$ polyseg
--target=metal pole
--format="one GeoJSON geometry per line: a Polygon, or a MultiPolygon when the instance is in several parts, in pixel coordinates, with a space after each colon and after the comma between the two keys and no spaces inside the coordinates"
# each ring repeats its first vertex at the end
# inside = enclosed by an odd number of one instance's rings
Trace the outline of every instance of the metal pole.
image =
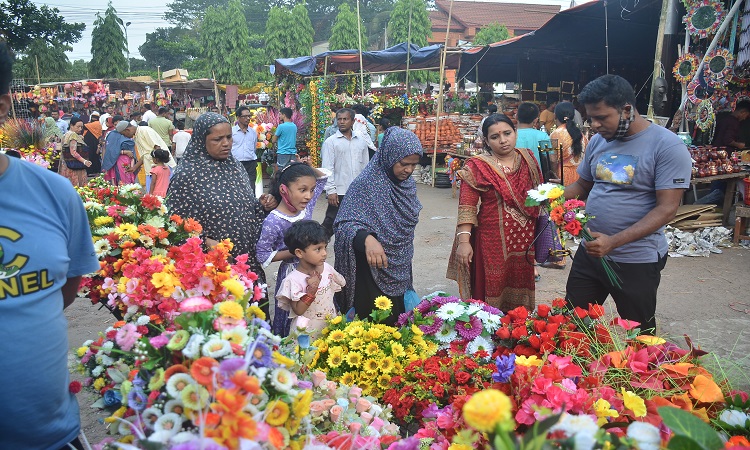
{"type": "Polygon", "coordinates": [[[360,92],[363,97],[365,93],[364,86],[363,63],[362,50],[362,46],[361,23],[360,8],[360,4],[359,0],[357,0],[357,14],[358,36],[359,53],[360,75],[360,88],[361,88],[360,92]]]}
{"type": "Polygon", "coordinates": [[[654,114],[653,103],[654,91],[656,88],[656,83],[657,79],[661,74],[662,60],[662,53],[664,42],[664,38],[666,27],[666,23],[668,11],[668,0],[662,0],[662,5],[659,24],[657,34],[656,46],[655,50],[653,71],[651,85],[651,94],[649,100],[647,111],[647,117],[653,120],[654,114]]]}
{"type": "Polygon", "coordinates": [[[413,3],[410,2],[409,19],[408,25],[407,40],[407,49],[406,72],[406,77],[405,81],[406,95],[409,96],[410,92],[409,80],[410,70],[409,72],[410,66],[410,59],[411,31],[412,15],[413,3]]]}
{"type": "Polygon", "coordinates": [[[436,165],[439,124],[440,117],[443,107],[444,83],[446,55],[448,44],[452,14],[453,0],[451,0],[449,9],[446,34],[444,47],[441,56],[440,77],[439,82],[440,82],[435,124],[435,135],[433,151],[432,166],[432,186],[435,186],[436,165]]]}
{"type": "Polygon", "coordinates": [[[609,57],[608,34],[608,21],[607,4],[607,0],[604,0],[603,5],[604,5],[605,27],[605,42],[606,64],[606,74],[609,74],[609,57]]]}

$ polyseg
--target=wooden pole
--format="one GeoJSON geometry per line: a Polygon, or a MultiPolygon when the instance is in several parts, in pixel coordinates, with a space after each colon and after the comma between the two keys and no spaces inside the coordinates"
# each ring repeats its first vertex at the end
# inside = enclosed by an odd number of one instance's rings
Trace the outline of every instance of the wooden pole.
{"type": "Polygon", "coordinates": [[[214,71],[212,69],[212,74],[214,89],[215,98],[217,109],[218,107],[221,114],[221,105],[220,103],[218,89],[214,71]]]}
{"type": "Polygon", "coordinates": [[[328,56],[325,56],[324,59],[324,78],[328,77],[327,76],[328,68],[328,56]]]}
{"type": "Polygon", "coordinates": [[[658,29],[657,34],[656,45],[654,57],[654,62],[651,85],[651,93],[648,104],[647,112],[647,116],[650,120],[654,118],[653,98],[656,87],[656,80],[660,77],[662,69],[662,54],[667,20],[669,0],[662,0],[662,4],[658,29]]]}
{"type": "Polygon", "coordinates": [[[438,142],[439,122],[443,107],[444,83],[445,72],[446,54],[448,46],[449,37],[452,14],[452,10],[454,1],[451,0],[449,9],[445,42],[441,57],[438,98],[437,105],[435,125],[435,136],[433,149],[432,168],[432,186],[435,187],[436,170],[437,148],[438,142]]]}
{"type": "Polygon", "coordinates": [[[410,2],[409,19],[408,25],[407,40],[407,49],[406,72],[405,87],[407,98],[410,93],[409,79],[410,71],[410,55],[411,35],[412,13],[413,3],[410,2]]]}
{"type": "Polygon", "coordinates": [[[360,4],[359,0],[357,0],[357,13],[358,35],[359,56],[360,72],[360,92],[363,97],[365,93],[364,86],[363,64],[362,47],[361,23],[360,8],[360,4]]]}
{"type": "Polygon", "coordinates": [[[37,76],[38,84],[41,84],[39,67],[38,62],[38,58],[36,54],[35,56],[35,62],[36,72],[37,76]]]}

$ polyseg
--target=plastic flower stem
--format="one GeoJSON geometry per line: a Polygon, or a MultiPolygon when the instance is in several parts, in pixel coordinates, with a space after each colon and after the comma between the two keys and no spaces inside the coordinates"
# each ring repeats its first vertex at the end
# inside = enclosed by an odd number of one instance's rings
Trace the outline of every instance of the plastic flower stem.
{"type": "MultiPolygon", "coordinates": [[[[610,264],[617,264],[608,256],[602,257],[604,258],[599,258],[606,273],[609,281],[612,286],[618,289],[622,289],[621,285],[622,281],[610,264]]],[[[589,233],[586,229],[581,229],[580,235],[588,242],[595,240],[589,233]]]]}

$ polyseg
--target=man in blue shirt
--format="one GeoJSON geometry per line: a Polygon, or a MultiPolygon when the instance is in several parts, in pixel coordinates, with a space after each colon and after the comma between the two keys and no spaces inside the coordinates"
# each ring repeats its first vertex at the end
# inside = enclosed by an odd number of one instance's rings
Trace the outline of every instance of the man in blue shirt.
{"type": "Polygon", "coordinates": [[[546,144],[548,147],[550,144],[550,139],[548,134],[537,129],[539,118],[539,111],[538,106],[533,103],[525,102],[519,105],[517,112],[517,136],[516,147],[531,149],[538,163],[540,164],[539,146],[546,144]]]}
{"type": "Polygon", "coordinates": [[[67,121],[63,120],[60,116],[60,111],[58,110],[52,110],[51,112],[51,116],[55,121],[58,127],[61,131],[64,134],[68,132],[69,125],[67,121]]]}
{"type": "Polygon", "coordinates": [[[232,129],[232,156],[241,163],[247,172],[251,184],[255,184],[257,172],[257,155],[256,151],[257,137],[257,132],[249,125],[252,115],[248,107],[242,106],[236,110],[237,124],[232,129]]]}
{"type": "Polygon", "coordinates": [[[291,121],[293,112],[290,108],[280,108],[280,118],[281,122],[278,126],[272,139],[272,143],[277,143],[277,153],[276,170],[283,170],[292,160],[296,154],[297,126],[291,121]]]}
{"type": "MultiPolygon", "coordinates": [[[[63,310],[75,300],[82,275],[99,270],[99,265],[94,249],[86,213],[80,197],[66,179],[39,166],[0,153],[0,193],[0,235],[0,356],[0,397],[0,447],[10,449],[55,450],[65,448],[84,449],[77,437],[80,431],[79,407],[74,394],[69,391],[70,378],[67,366],[68,346],[67,323],[63,310]]],[[[0,126],[4,123],[10,107],[9,82],[11,78],[12,59],[4,42],[0,41],[0,126]]]]}

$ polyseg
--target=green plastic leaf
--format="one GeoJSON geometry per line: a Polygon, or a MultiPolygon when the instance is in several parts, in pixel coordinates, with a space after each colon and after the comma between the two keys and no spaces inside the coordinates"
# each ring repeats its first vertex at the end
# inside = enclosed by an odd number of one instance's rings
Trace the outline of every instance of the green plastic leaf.
{"type": "Polygon", "coordinates": [[[555,425],[559,422],[561,415],[557,414],[546,418],[546,419],[537,422],[526,432],[521,440],[521,449],[526,450],[541,450],[544,446],[548,432],[555,425]]]}
{"type": "MultiPolygon", "coordinates": [[[[672,407],[665,406],[657,409],[664,422],[676,435],[692,439],[702,450],[718,450],[723,448],[723,444],[717,433],[708,425],[693,415],[688,412],[672,407]]],[[[678,448],[672,447],[670,442],[670,448],[678,448]]]]}
{"type": "Polygon", "coordinates": [[[667,448],[671,449],[680,450],[703,450],[703,447],[690,437],[675,435],[670,440],[668,444],[667,448]]]}

